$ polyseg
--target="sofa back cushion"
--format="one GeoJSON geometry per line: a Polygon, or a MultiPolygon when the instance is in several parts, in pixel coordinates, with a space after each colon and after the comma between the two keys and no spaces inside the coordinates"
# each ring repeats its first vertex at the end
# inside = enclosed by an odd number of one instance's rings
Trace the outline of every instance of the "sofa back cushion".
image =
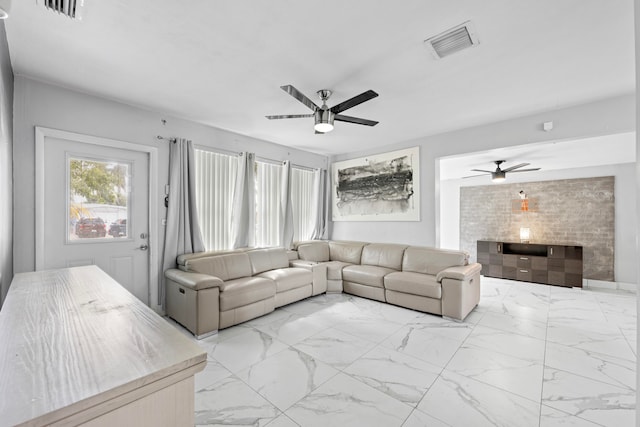
{"type": "Polygon", "coordinates": [[[406,246],[405,245],[372,243],[365,246],[362,251],[361,262],[362,265],[370,265],[384,267],[394,269],[400,271],[402,266],[403,256],[406,246]]]}
{"type": "Polygon", "coordinates": [[[225,281],[239,278],[251,276],[251,265],[248,254],[243,252],[191,259],[185,261],[185,270],[205,274],[213,275],[225,281]]]}
{"type": "Polygon", "coordinates": [[[308,242],[298,245],[297,249],[299,258],[303,260],[309,261],[322,262],[326,262],[330,260],[329,244],[325,241],[319,241],[315,242],[308,242]]]}
{"type": "Polygon", "coordinates": [[[252,276],[263,272],[280,268],[285,268],[289,267],[289,259],[286,250],[283,248],[269,248],[267,249],[258,249],[249,251],[248,254],[251,265],[251,270],[252,276]]]}
{"type": "Polygon", "coordinates": [[[203,258],[215,256],[220,255],[236,253],[245,252],[248,248],[238,248],[240,249],[220,250],[210,251],[191,253],[182,254],[177,256],[177,262],[178,268],[186,271],[190,271],[186,265],[191,261],[198,258],[203,258]]]}
{"type": "Polygon", "coordinates": [[[330,241],[329,244],[330,261],[339,261],[354,264],[360,264],[363,246],[367,243],[360,242],[334,241],[330,241]]]}
{"type": "Polygon", "coordinates": [[[406,271],[427,274],[435,275],[439,272],[449,267],[467,265],[469,256],[467,252],[433,248],[412,246],[405,249],[402,264],[402,271],[406,271]]]}

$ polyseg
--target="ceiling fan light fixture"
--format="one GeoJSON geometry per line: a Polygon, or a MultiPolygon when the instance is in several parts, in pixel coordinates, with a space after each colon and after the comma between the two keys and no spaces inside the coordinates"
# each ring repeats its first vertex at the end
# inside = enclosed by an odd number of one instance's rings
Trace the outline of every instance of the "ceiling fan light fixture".
{"type": "Polygon", "coordinates": [[[326,133],[332,131],[334,127],[334,114],[330,110],[326,109],[320,109],[315,112],[315,119],[314,130],[321,133],[326,133]]]}
{"type": "Polygon", "coordinates": [[[505,181],[506,177],[506,173],[503,171],[496,171],[491,174],[492,178],[492,182],[497,183],[499,183],[505,181]]]}

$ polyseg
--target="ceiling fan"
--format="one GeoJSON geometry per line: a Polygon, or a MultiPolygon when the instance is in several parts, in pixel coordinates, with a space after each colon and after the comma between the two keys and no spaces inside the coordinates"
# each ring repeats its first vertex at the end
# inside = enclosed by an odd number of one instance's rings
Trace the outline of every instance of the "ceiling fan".
{"type": "MultiPolygon", "coordinates": [[[[471,169],[471,171],[479,172],[483,172],[483,174],[490,174],[493,182],[501,182],[505,180],[507,172],[524,172],[535,171],[540,170],[540,168],[520,169],[521,168],[530,165],[530,163],[523,163],[515,165],[505,169],[501,169],[500,166],[501,164],[507,162],[504,160],[497,160],[493,162],[497,165],[495,171],[491,171],[478,169],[471,169]]],[[[474,177],[481,175],[474,175],[463,177],[466,178],[474,177]]]]}
{"type": "Polygon", "coordinates": [[[271,120],[276,119],[299,118],[314,117],[314,128],[316,134],[323,134],[332,131],[334,126],[334,120],[351,123],[370,126],[375,126],[379,122],[343,115],[339,113],[379,96],[376,92],[372,90],[367,91],[330,108],[325,104],[333,92],[329,90],[323,89],[316,92],[322,102],[322,106],[320,107],[291,85],[283,85],[282,89],[314,112],[310,114],[284,115],[269,115],[265,117],[271,120]]]}

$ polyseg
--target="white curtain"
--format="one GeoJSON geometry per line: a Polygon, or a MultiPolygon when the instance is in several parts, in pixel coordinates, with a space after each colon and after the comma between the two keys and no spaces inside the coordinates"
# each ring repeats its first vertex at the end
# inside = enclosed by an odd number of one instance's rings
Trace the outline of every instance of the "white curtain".
{"type": "Polygon", "coordinates": [[[282,171],[282,163],[277,164],[268,162],[256,161],[256,184],[255,207],[256,211],[255,244],[258,247],[275,247],[281,244],[282,229],[283,225],[282,220],[281,193],[282,171]]]}
{"type": "Polygon", "coordinates": [[[293,215],[291,191],[291,166],[290,161],[284,161],[282,167],[282,174],[280,194],[281,210],[281,223],[282,225],[279,245],[287,249],[291,248],[293,242],[294,230],[293,215]]]}
{"type": "Polygon", "coordinates": [[[313,231],[311,239],[321,239],[325,238],[326,226],[326,200],[327,196],[326,189],[326,171],[322,169],[314,169],[314,194],[312,199],[315,203],[313,217],[313,231]]]}
{"type": "Polygon", "coordinates": [[[232,209],[231,230],[233,248],[250,247],[254,246],[255,232],[255,153],[240,153],[237,170],[232,209]]]}
{"type": "Polygon", "coordinates": [[[231,217],[238,160],[239,156],[214,152],[206,150],[200,150],[195,148],[196,166],[196,193],[198,213],[200,225],[206,250],[229,250],[233,244],[231,232],[231,217]]]}
{"type": "MultiPolygon", "coordinates": [[[[167,216],[161,278],[167,269],[176,267],[176,259],[179,254],[192,253],[204,251],[204,245],[198,220],[195,197],[195,160],[193,144],[188,140],[180,138],[170,144],[169,177],[169,190],[167,216]]],[[[164,307],[165,286],[160,286],[159,295],[159,300],[164,307]]]]}

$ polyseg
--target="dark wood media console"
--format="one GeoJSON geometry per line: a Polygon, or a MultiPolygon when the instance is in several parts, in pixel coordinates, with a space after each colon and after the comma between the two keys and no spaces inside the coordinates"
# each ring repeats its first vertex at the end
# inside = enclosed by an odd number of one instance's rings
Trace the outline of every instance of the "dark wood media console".
{"type": "Polygon", "coordinates": [[[477,241],[477,258],[482,267],[481,274],[485,276],[569,287],[582,287],[583,259],[583,246],[576,246],[485,241],[477,241]]]}

